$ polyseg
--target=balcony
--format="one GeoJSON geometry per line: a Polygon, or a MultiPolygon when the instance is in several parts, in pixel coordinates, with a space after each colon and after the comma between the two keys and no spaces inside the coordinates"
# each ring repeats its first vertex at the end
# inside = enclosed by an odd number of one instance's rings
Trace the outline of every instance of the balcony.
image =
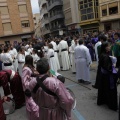
{"type": "Polygon", "coordinates": [[[49,24],[49,20],[47,19],[44,20],[44,25],[49,24]]]}
{"type": "Polygon", "coordinates": [[[63,4],[64,3],[60,0],[56,0],[56,1],[48,5],[48,11],[49,11],[55,7],[58,6],[62,6],[63,4]]]}
{"type": "Polygon", "coordinates": [[[60,26],[62,27],[56,26],[55,26],[50,29],[51,31],[52,32],[60,30],[66,29],[66,27],[63,23],[63,25],[60,26]]]}
{"type": "Polygon", "coordinates": [[[26,4],[26,0],[18,0],[18,5],[22,5],[26,4]]]}
{"type": "Polygon", "coordinates": [[[100,19],[101,22],[109,21],[114,20],[120,19],[120,13],[118,14],[110,15],[106,16],[102,16],[100,19]]]}
{"type": "Polygon", "coordinates": [[[50,20],[50,22],[55,20],[58,19],[64,18],[64,14],[62,13],[58,13],[60,14],[57,14],[49,18],[50,20]]]}

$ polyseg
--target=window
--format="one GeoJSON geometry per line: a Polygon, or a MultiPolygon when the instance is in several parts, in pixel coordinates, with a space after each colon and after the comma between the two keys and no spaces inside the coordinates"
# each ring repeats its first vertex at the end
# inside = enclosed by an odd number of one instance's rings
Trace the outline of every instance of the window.
{"type": "Polygon", "coordinates": [[[84,16],[81,16],[81,19],[82,21],[87,20],[87,16],[86,15],[82,15],[84,16]]]}
{"type": "Polygon", "coordinates": [[[4,31],[12,31],[11,23],[3,23],[3,27],[4,31]]]}
{"type": "Polygon", "coordinates": [[[21,22],[22,28],[30,27],[30,24],[28,20],[23,21],[21,22]]]}
{"type": "Polygon", "coordinates": [[[93,8],[87,8],[87,13],[92,13],[93,12],[93,8]]]}
{"type": "Polygon", "coordinates": [[[102,10],[102,16],[106,16],[107,14],[107,9],[103,9],[105,10],[102,10]]]}
{"type": "Polygon", "coordinates": [[[5,6],[3,7],[0,6],[0,14],[8,14],[9,12],[8,11],[8,7],[5,6]]]}
{"type": "Polygon", "coordinates": [[[19,12],[22,13],[26,13],[27,11],[27,6],[25,5],[19,5],[19,12]]]}
{"type": "Polygon", "coordinates": [[[82,9],[81,11],[81,15],[86,14],[86,9],[82,9]]]}
{"type": "Polygon", "coordinates": [[[110,15],[115,14],[119,13],[118,12],[118,6],[114,7],[109,8],[109,13],[110,15]]]}
{"type": "Polygon", "coordinates": [[[94,18],[94,14],[92,13],[87,15],[87,19],[93,19],[94,18]]]}

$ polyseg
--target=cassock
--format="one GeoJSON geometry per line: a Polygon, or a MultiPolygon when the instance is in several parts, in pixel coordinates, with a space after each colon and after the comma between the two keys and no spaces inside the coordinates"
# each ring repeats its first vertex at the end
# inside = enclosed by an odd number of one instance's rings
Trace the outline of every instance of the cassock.
{"type": "Polygon", "coordinates": [[[6,120],[6,117],[4,113],[3,104],[3,100],[1,100],[1,95],[0,98],[0,120],[6,120]]]}
{"type": "Polygon", "coordinates": [[[113,110],[117,110],[118,109],[117,98],[117,78],[118,80],[117,75],[117,73],[114,67],[113,66],[115,59],[114,61],[114,57],[112,57],[107,54],[103,53],[104,54],[101,54],[99,61],[100,71],[101,69],[100,73],[101,73],[99,77],[100,77],[99,85],[98,87],[98,91],[97,104],[100,105],[104,104],[108,105],[109,108],[113,110]]]}
{"type": "MultiPolygon", "coordinates": [[[[66,114],[67,120],[72,120],[71,115],[71,111],[73,103],[73,99],[70,94],[67,90],[64,85],[61,81],[57,79],[52,77],[48,77],[47,79],[43,81],[43,84],[51,91],[57,95],[57,97],[53,96],[48,94],[40,88],[37,90],[36,94],[34,94],[35,97],[35,101],[38,106],[39,106],[39,120],[65,120],[64,114],[65,116],[66,114]]],[[[36,79],[37,78],[31,78],[29,85],[30,92],[31,91],[33,91],[34,87],[35,87],[37,82],[36,79]]]]}
{"type": "Polygon", "coordinates": [[[36,69],[36,64],[38,60],[40,60],[39,56],[36,54],[32,54],[33,60],[33,64],[36,69]]]}
{"type": "Polygon", "coordinates": [[[53,47],[55,54],[55,58],[57,66],[57,70],[60,70],[60,64],[58,59],[58,55],[59,51],[57,48],[57,44],[53,41],[51,41],[51,43],[53,46],[53,47]]]}
{"type": "Polygon", "coordinates": [[[86,46],[82,45],[80,45],[76,47],[75,50],[75,56],[76,70],[76,79],[79,80],[81,79],[85,81],[90,81],[90,72],[89,67],[91,63],[92,63],[91,58],[89,51],[89,50],[86,46]]]}
{"type": "Polygon", "coordinates": [[[62,65],[63,69],[62,67],[62,70],[69,70],[70,68],[70,61],[68,51],[68,45],[66,41],[65,40],[61,40],[59,44],[59,53],[61,57],[62,65]]]}
{"type": "Polygon", "coordinates": [[[55,53],[53,49],[49,49],[47,54],[47,58],[50,66],[50,70],[51,69],[56,72],[57,72],[58,69],[57,64],[55,57],[55,53]]]}
{"type": "Polygon", "coordinates": [[[13,49],[9,51],[9,53],[13,59],[13,64],[15,72],[17,72],[18,67],[18,63],[17,56],[18,54],[16,49],[14,47],[13,49]]]}
{"type": "Polygon", "coordinates": [[[13,71],[14,70],[2,70],[4,71],[0,71],[0,84],[3,88],[5,96],[7,96],[11,94],[12,92],[13,98],[15,102],[16,107],[20,107],[24,104],[25,100],[23,89],[22,84],[21,78],[18,73],[13,71]],[[10,82],[10,87],[9,85],[10,82]]]}
{"type": "Polygon", "coordinates": [[[28,120],[39,120],[39,107],[34,101],[32,97],[28,98],[26,98],[26,108],[27,112],[28,120]]]}
{"type": "Polygon", "coordinates": [[[101,41],[98,41],[95,45],[95,53],[97,61],[97,64],[99,60],[98,57],[98,46],[100,46],[102,44],[101,41]]]}
{"type": "Polygon", "coordinates": [[[30,53],[26,50],[25,52],[25,56],[30,55],[30,53]]]}
{"type": "Polygon", "coordinates": [[[20,53],[18,55],[18,71],[20,76],[22,77],[22,71],[25,61],[25,55],[20,53]]]}
{"type": "Polygon", "coordinates": [[[48,47],[49,46],[44,46],[43,50],[44,54],[44,57],[47,57],[48,47]]]}
{"type": "Polygon", "coordinates": [[[72,68],[72,72],[75,73],[76,71],[75,59],[74,55],[75,51],[75,47],[78,46],[76,44],[72,44],[70,48],[71,58],[72,68]]]}
{"type": "Polygon", "coordinates": [[[33,48],[29,48],[28,51],[29,55],[31,55],[33,50],[33,48]]]}
{"type": "Polygon", "coordinates": [[[13,59],[9,53],[4,53],[1,57],[1,59],[3,63],[3,70],[14,70],[13,61],[13,59]]]}

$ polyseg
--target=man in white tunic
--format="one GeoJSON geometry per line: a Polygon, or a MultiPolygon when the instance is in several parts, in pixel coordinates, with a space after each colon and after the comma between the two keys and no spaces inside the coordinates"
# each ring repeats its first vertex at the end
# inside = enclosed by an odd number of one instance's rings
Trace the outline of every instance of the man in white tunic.
{"type": "Polygon", "coordinates": [[[29,55],[32,55],[32,51],[33,51],[32,45],[29,45],[28,51],[29,55]]]}
{"type": "Polygon", "coordinates": [[[9,52],[11,56],[13,59],[13,64],[15,72],[17,72],[18,67],[18,63],[17,56],[18,54],[16,49],[12,47],[14,46],[11,45],[10,47],[10,51],[9,52]]]}
{"type": "Polygon", "coordinates": [[[59,53],[61,57],[62,65],[63,69],[62,67],[62,70],[69,70],[70,68],[70,61],[68,53],[68,48],[69,50],[67,42],[64,40],[62,39],[64,38],[62,38],[59,44],[59,53]]]}
{"type": "Polygon", "coordinates": [[[50,67],[50,69],[56,72],[57,72],[57,63],[55,57],[55,53],[53,49],[53,45],[51,44],[47,45],[49,46],[48,53],[47,52],[47,57],[50,67]]]}
{"type": "Polygon", "coordinates": [[[9,47],[5,46],[4,48],[4,52],[2,56],[1,55],[1,60],[3,63],[3,70],[11,70],[15,71],[14,68],[13,63],[13,59],[9,53],[9,47]]]}
{"type": "Polygon", "coordinates": [[[22,77],[22,71],[25,61],[25,48],[22,46],[19,51],[18,58],[18,71],[20,76],[22,77]]]}
{"type": "Polygon", "coordinates": [[[72,68],[72,73],[75,74],[76,72],[75,57],[74,56],[75,51],[75,47],[79,45],[78,43],[78,39],[76,38],[75,37],[74,42],[71,46],[70,49],[71,58],[72,68]]]}
{"type": "Polygon", "coordinates": [[[57,45],[52,39],[51,41],[51,45],[52,43],[55,54],[55,58],[57,65],[57,70],[60,70],[60,64],[58,58],[58,54],[59,50],[57,49],[57,45]]]}
{"type": "Polygon", "coordinates": [[[86,84],[86,85],[91,83],[90,80],[90,72],[89,68],[91,63],[92,63],[91,57],[89,51],[89,49],[85,46],[83,44],[83,40],[79,40],[79,47],[78,45],[75,49],[75,56],[76,70],[76,78],[78,81],[78,82],[86,84]]]}
{"type": "Polygon", "coordinates": [[[99,60],[98,57],[98,46],[100,46],[102,44],[100,40],[100,36],[99,38],[99,40],[95,45],[95,56],[96,54],[97,64],[99,60]]]}

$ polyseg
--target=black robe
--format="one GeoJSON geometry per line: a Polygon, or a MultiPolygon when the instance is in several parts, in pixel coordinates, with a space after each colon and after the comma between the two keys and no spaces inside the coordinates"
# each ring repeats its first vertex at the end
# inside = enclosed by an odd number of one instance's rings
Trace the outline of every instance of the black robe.
{"type": "Polygon", "coordinates": [[[103,53],[105,54],[101,54],[99,62],[100,70],[101,70],[100,73],[100,79],[98,89],[98,94],[97,103],[98,105],[107,104],[109,108],[113,110],[117,110],[118,107],[117,102],[117,84],[116,86],[117,78],[117,74],[114,74],[113,71],[112,62],[109,56],[110,55],[103,53]]]}

